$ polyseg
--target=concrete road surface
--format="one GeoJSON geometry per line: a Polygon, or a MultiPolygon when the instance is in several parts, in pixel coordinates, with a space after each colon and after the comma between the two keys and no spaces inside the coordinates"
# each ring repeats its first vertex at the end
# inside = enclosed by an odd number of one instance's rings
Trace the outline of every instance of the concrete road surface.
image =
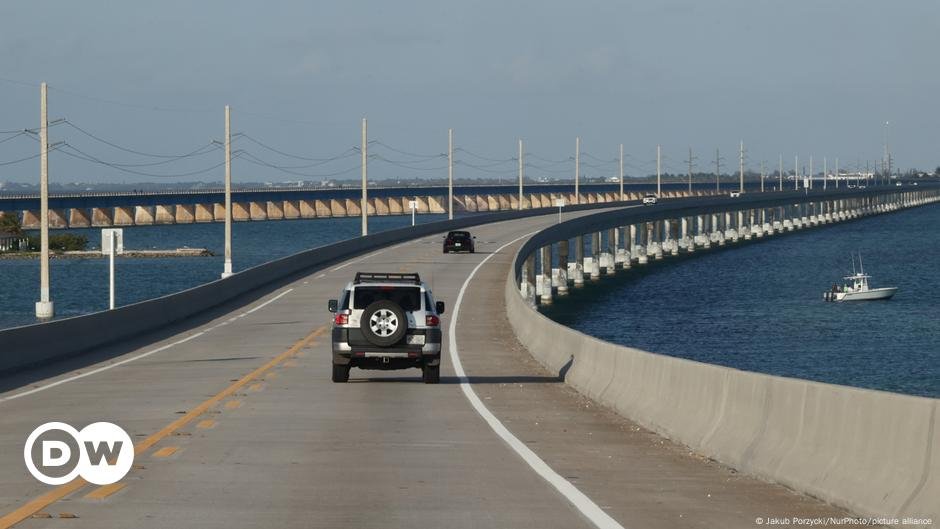
{"type": "Polygon", "coordinates": [[[561,382],[557,373],[546,373],[513,338],[502,299],[509,262],[523,236],[557,221],[556,214],[475,228],[477,254],[442,254],[440,235],[412,241],[319,271],[200,325],[101,362],[45,378],[35,372],[6,378],[0,401],[0,529],[14,525],[25,528],[204,527],[496,528],[661,527],[752,528],[758,518],[793,516],[845,516],[843,512],[779,486],[757,481],[705,460],[580,397],[561,382]],[[331,384],[328,299],[336,297],[356,271],[417,271],[449,309],[444,316],[445,345],[440,386],[421,384],[419,371],[352,371],[350,384],[331,384]],[[133,438],[137,455],[133,470],[118,485],[99,487],[78,481],[57,488],[38,483],[25,469],[22,450],[27,435],[37,426],[55,419],[79,427],[104,419],[122,426],[133,438]],[[466,284],[456,320],[455,352],[447,340],[459,291],[466,284]],[[530,455],[525,457],[492,427],[495,419],[530,455]],[[457,353],[470,383],[462,387],[454,372],[453,353],[457,353]],[[537,471],[543,464],[556,478],[554,485],[537,471]],[[471,405],[467,392],[479,398],[478,408],[471,405]]]}

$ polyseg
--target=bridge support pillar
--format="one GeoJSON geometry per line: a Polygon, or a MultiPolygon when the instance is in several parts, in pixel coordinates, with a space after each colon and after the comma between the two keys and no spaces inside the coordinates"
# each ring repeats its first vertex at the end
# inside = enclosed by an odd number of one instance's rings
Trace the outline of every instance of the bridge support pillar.
{"type": "Polygon", "coordinates": [[[195,204],[195,220],[197,223],[214,222],[214,212],[212,208],[213,204],[195,204]]]}
{"type": "Polygon", "coordinates": [[[294,200],[283,200],[283,213],[285,219],[296,219],[301,218],[300,201],[294,200]]]}
{"type": "Polygon", "coordinates": [[[113,222],[114,226],[130,226],[134,224],[134,216],[130,207],[114,207],[113,222]]]}
{"type": "Polygon", "coordinates": [[[180,224],[184,224],[193,223],[195,220],[194,209],[194,205],[181,205],[183,204],[175,206],[175,223],[180,224]]]}
{"type": "Polygon", "coordinates": [[[521,293],[526,302],[531,306],[535,306],[535,286],[534,282],[535,270],[535,254],[533,253],[526,258],[522,271],[522,276],[520,284],[521,293]]]}
{"type": "Polygon", "coordinates": [[[104,208],[92,208],[92,226],[97,227],[108,227],[113,225],[111,212],[104,208]]]}
{"type": "Polygon", "coordinates": [[[541,248],[541,289],[540,302],[543,304],[551,304],[553,295],[552,290],[552,249],[551,245],[547,245],[541,248]]]}
{"type": "Polygon", "coordinates": [[[581,287],[584,283],[584,242],[583,235],[578,235],[575,239],[575,258],[573,266],[569,265],[569,270],[571,270],[573,280],[575,287],[581,287]]]}
{"type": "Polygon", "coordinates": [[[649,261],[648,246],[650,225],[646,222],[644,222],[639,224],[638,234],[639,232],[639,241],[636,247],[638,259],[638,264],[647,264],[649,261]]]}
{"type": "Polygon", "coordinates": [[[134,217],[134,225],[153,225],[155,220],[154,217],[154,208],[151,206],[135,206],[134,217]]]}
{"type": "Polygon", "coordinates": [[[618,227],[613,230],[614,236],[614,244],[613,246],[615,266],[624,269],[629,268],[630,259],[626,249],[626,239],[624,236],[624,228],[618,227]]]}
{"type": "MultiPolygon", "coordinates": [[[[69,215],[69,226],[73,228],[85,228],[90,227],[91,224],[88,211],[82,208],[71,208],[69,215]]],[[[153,223],[152,218],[153,218],[151,213],[151,224],[153,223]]]]}
{"type": "Polygon", "coordinates": [[[559,296],[566,296],[568,292],[569,248],[569,241],[566,239],[558,243],[559,264],[558,269],[557,292],[559,296]]]}
{"type": "Polygon", "coordinates": [[[155,208],[155,224],[175,224],[175,206],[169,205],[157,205],[155,208]]]}
{"type": "MultiPolygon", "coordinates": [[[[600,279],[600,268],[601,246],[601,232],[594,232],[591,236],[591,249],[590,274],[591,281],[596,281],[600,279]]],[[[588,269],[587,260],[585,260],[585,268],[588,269]]]]}
{"type": "Polygon", "coordinates": [[[680,220],[680,235],[679,246],[684,247],[687,252],[694,252],[695,244],[694,240],[690,237],[689,228],[690,221],[689,217],[682,217],[680,220]]]}
{"type": "Polygon", "coordinates": [[[269,220],[283,220],[285,215],[284,216],[283,201],[266,201],[266,218],[269,220]]]}
{"type": "Polygon", "coordinates": [[[611,275],[615,274],[616,270],[617,239],[617,228],[611,228],[607,230],[607,250],[603,254],[602,264],[605,266],[605,275],[611,275]]]}

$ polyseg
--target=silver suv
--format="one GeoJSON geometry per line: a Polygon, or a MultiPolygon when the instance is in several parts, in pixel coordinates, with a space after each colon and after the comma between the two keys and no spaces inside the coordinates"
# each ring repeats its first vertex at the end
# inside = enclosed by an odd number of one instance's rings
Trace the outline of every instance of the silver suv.
{"type": "Polygon", "coordinates": [[[431,291],[417,273],[371,273],[357,272],[354,281],[346,285],[339,300],[330,300],[328,307],[333,316],[332,339],[332,381],[337,382],[348,382],[350,368],[390,370],[395,369],[421,368],[424,383],[435,384],[439,382],[441,343],[440,315],[446,310],[442,301],[435,302],[431,291]]]}

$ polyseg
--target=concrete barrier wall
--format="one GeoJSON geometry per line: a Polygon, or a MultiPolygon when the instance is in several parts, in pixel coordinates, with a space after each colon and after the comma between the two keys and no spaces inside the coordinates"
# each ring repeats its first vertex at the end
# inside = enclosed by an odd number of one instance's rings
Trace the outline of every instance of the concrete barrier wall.
{"type": "MultiPolygon", "coordinates": [[[[315,270],[336,261],[343,260],[394,244],[440,232],[494,222],[539,215],[556,214],[557,210],[553,208],[511,211],[471,216],[382,232],[305,251],[242,271],[227,279],[214,281],[182,292],[97,313],[8,329],[0,331],[0,373],[11,371],[76,355],[94,348],[136,337],[211,309],[245,294],[302,272],[315,270]]],[[[595,206],[568,206],[567,211],[590,209],[595,206]]]]}
{"type": "Polygon", "coordinates": [[[863,515],[932,518],[934,525],[940,522],[940,430],[937,426],[939,400],[760,374],[655,354],[606,342],[554,322],[532,308],[520,295],[514,270],[510,269],[505,286],[505,301],[509,321],[520,342],[550,371],[559,372],[571,361],[565,380],[581,393],[652,430],[734,468],[810,494],[863,515]]]}

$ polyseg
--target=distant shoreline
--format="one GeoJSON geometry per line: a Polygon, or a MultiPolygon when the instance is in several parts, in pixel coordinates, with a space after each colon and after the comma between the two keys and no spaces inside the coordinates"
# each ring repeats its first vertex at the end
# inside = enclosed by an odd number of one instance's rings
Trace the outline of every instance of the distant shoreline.
{"type": "MultiPolygon", "coordinates": [[[[174,250],[127,250],[116,256],[122,258],[154,258],[177,257],[211,257],[215,254],[206,248],[179,248],[174,250]]],[[[104,258],[109,256],[98,250],[85,250],[81,251],[50,252],[50,259],[71,259],[104,258]]],[[[0,260],[38,259],[41,252],[9,252],[0,254],[0,260]]]]}

